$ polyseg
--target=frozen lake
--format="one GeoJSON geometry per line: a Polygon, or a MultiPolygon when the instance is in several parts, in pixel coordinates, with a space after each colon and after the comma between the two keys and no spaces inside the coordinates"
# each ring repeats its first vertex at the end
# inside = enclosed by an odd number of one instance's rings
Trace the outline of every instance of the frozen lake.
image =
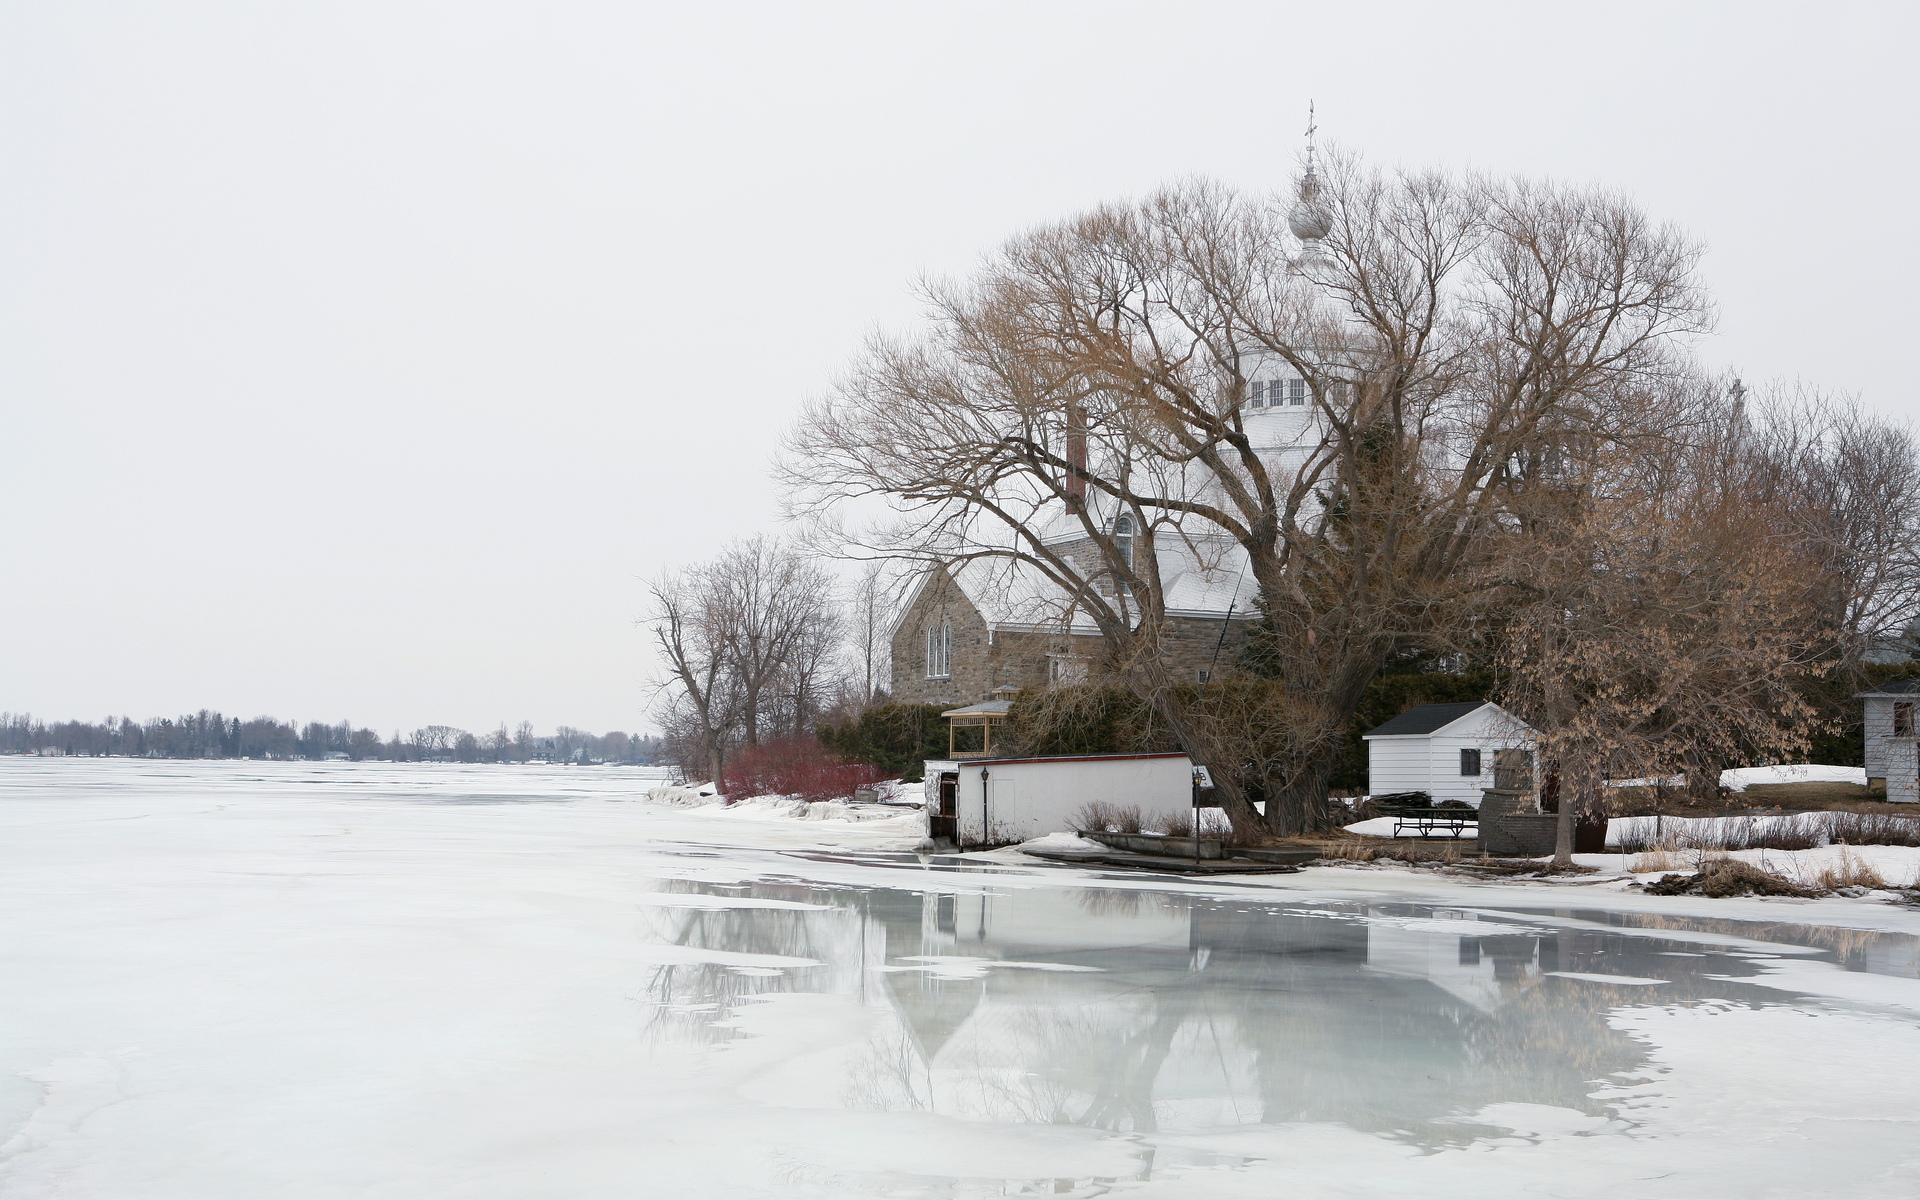
{"type": "Polygon", "coordinates": [[[1236,883],[1120,877],[999,856],[921,860],[908,822],[774,821],[640,803],[656,776],[640,769],[13,759],[0,770],[0,1198],[81,1200],[670,1198],[1087,1196],[1190,1197],[1914,1197],[1920,1180],[1920,920],[1902,909],[1844,902],[1688,901],[1325,869],[1236,883]]]}

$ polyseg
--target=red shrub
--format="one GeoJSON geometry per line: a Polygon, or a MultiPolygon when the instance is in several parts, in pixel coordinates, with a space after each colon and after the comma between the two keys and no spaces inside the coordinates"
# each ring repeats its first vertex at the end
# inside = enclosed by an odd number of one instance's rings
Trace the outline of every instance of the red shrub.
{"type": "Polygon", "coordinates": [[[869,764],[840,762],[829,749],[812,737],[791,737],[768,742],[739,752],[727,765],[719,791],[731,801],[755,795],[792,795],[811,803],[850,797],[855,788],[892,777],[885,772],[869,764]]]}

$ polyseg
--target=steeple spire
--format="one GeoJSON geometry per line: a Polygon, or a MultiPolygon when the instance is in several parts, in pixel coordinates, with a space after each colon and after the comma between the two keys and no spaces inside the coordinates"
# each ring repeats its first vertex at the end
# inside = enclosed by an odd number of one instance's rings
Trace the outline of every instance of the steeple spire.
{"type": "Polygon", "coordinates": [[[1298,199],[1289,214],[1289,228],[1301,243],[1301,251],[1294,261],[1295,266],[1306,266],[1325,259],[1320,243],[1331,231],[1332,223],[1320,200],[1321,185],[1317,175],[1317,122],[1314,102],[1309,102],[1309,123],[1305,133],[1306,142],[1305,171],[1298,188],[1298,199]]]}
{"type": "Polygon", "coordinates": [[[1310,98],[1309,105],[1309,124],[1305,132],[1306,144],[1306,177],[1310,180],[1315,179],[1315,160],[1317,125],[1315,113],[1315,103],[1310,98]]]}

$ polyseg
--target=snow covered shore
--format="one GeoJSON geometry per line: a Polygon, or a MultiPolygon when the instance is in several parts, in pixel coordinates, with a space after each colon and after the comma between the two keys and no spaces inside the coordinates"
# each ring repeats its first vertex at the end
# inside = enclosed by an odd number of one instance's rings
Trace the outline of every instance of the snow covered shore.
{"type": "Polygon", "coordinates": [[[1161,1200],[1294,1196],[1814,1198],[1919,1195],[1920,913],[1863,899],[1807,901],[1644,896],[1613,882],[1518,887],[1405,870],[1311,868],[1297,875],[1179,881],[1041,861],[1010,851],[928,860],[912,855],[917,813],[867,820],[793,818],[777,805],[683,808],[644,800],[657,778],[601,771],[0,759],[0,1155],[0,1195],[12,1200],[250,1200],[265,1196],[394,1200],[668,1200],[1110,1194],[1161,1200]]]}

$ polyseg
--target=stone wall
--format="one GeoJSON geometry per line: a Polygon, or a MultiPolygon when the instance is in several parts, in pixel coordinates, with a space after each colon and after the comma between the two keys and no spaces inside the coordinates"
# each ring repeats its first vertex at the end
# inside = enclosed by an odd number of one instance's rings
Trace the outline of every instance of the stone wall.
{"type": "Polygon", "coordinates": [[[1553,853],[1558,815],[1538,813],[1530,794],[1516,789],[1483,789],[1478,822],[1478,848],[1487,853],[1506,856],[1536,857],[1553,853]]]}
{"type": "Polygon", "coordinates": [[[891,648],[892,694],[895,701],[957,706],[979,702],[993,687],[986,622],[945,571],[936,569],[897,628],[891,648]],[[938,627],[942,621],[951,622],[950,674],[941,678],[927,677],[926,638],[929,629],[938,627]]]}
{"type": "MultiPolygon", "coordinates": [[[[1103,638],[1096,636],[1034,631],[990,630],[979,612],[943,570],[931,576],[897,629],[891,648],[892,694],[897,701],[957,706],[985,701],[994,689],[1009,686],[1031,691],[1049,686],[1055,679],[1049,662],[1058,660],[1084,667],[1086,683],[1098,681],[1103,638]],[[943,621],[951,622],[952,633],[949,675],[931,680],[926,673],[926,634],[943,621]]],[[[1224,625],[1221,618],[1171,617],[1161,655],[1178,683],[1199,684],[1201,670],[1210,671],[1214,681],[1236,678],[1235,663],[1253,622],[1237,617],[1224,625]]]]}

